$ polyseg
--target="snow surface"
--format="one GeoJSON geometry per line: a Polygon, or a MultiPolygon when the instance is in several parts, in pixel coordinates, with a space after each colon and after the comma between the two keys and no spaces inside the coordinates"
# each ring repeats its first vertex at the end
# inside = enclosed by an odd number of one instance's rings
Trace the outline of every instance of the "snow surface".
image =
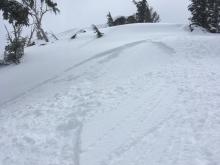
{"type": "Polygon", "coordinates": [[[25,56],[21,64],[0,68],[0,165],[147,165],[220,165],[220,159],[220,45],[220,35],[214,35],[198,31],[194,33],[188,32],[186,26],[173,24],[134,24],[110,28],[100,29],[106,34],[103,38],[95,39],[95,34],[90,31],[79,35],[77,39],[70,41],[71,31],[64,33],[62,40],[43,46],[36,46],[26,49],[25,56]]]}

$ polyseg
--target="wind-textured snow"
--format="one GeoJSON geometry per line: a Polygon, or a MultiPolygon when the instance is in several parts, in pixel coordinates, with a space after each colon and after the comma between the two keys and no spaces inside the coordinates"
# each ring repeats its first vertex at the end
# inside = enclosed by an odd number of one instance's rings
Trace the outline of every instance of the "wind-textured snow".
{"type": "Polygon", "coordinates": [[[105,34],[104,38],[96,39],[94,33],[90,31],[79,35],[77,39],[70,41],[71,31],[66,32],[61,40],[44,46],[36,46],[26,49],[25,56],[20,65],[0,68],[0,165],[147,165],[220,165],[220,56],[219,35],[210,34],[198,31],[192,33],[188,32],[186,26],[173,24],[134,24],[109,28],[101,29],[105,34]]]}

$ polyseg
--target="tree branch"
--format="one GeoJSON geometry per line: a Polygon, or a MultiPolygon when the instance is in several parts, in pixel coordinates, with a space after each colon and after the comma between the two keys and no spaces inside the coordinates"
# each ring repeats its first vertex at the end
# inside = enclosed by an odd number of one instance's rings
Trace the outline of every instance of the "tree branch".
{"type": "Polygon", "coordinates": [[[6,26],[6,25],[3,26],[5,27],[7,34],[8,38],[11,43],[13,42],[13,40],[6,26]]]}

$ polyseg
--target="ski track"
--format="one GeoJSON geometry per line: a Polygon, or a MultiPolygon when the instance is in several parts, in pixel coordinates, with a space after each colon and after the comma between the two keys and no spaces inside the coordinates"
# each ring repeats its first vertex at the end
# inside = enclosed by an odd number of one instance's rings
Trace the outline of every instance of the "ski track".
{"type": "Polygon", "coordinates": [[[123,165],[141,165],[145,164],[158,165],[164,164],[169,165],[173,164],[180,165],[218,165],[220,161],[220,146],[218,129],[220,132],[220,115],[218,111],[220,107],[220,89],[219,84],[220,77],[215,68],[204,63],[210,50],[203,41],[198,42],[203,46],[198,58],[197,48],[190,44],[180,41],[172,41],[168,36],[160,39],[153,40],[149,39],[132,42],[95,55],[67,69],[59,76],[55,76],[43,82],[24,93],[13,99],[1,104],[0,132],[0,151],[6,151],[0,154],[0,158],[4,157],[0,164],[5,165],[12,165],[16,163],[20,165],[67,165],[71,164],[78,165],[123,165]],[[99,83],[108,71],[108,65],[114,64],[119,65],[116,59],[123,58],[124,54],[139,46],[143,48],[144,44],[168,56],[168,66],[161,66],[150,72],[145,71],[135,74],[120,82],[114,79],[104,85],[99,83]],[[50,97],[41,94],[48,86],[52,86],[50,97]],[[66,88],[54,93],[52,89],[60,89],[59,84],[66,84],[66,88]],[[16,158],[24,156],[24,159],[16,160],[16,158]],[[3,143],[9,140],[10,144],[3,143]],[[176,44],[175,49],[171,44],[176,44]],[[33,93],[39,90],[39,94],[33,93]],[[129,105],[132,101],[136,103],[129,105]],[[185,49],[185,53],[180,52],[185,49]],[[205,140],[210,137],[210,141],[205,140]],[[25,107],[26,111],[22,111],[25,107]]]}

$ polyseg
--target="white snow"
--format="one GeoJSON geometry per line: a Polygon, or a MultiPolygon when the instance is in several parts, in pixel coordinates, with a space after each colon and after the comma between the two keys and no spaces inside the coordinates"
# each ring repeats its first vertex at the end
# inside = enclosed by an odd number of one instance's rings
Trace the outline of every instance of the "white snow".
{"type": "Polygon", "coordinates": [[[192,33],[188,32],[187,27],[183,25],[173,24],[134,24],[101,29],[105,34],[103,38],[96,39],[94,33],[90,31],[79,35],[74,41],[69,39],[77,30],[68,31],[59,35],[62,40],[42,46],[36,46],[26,49],[25,56],[21,64],[0,68],[0,165],[114,165],[219,165],[220,159],[220,48],[220,36],[199,31],[192,33]]]}

